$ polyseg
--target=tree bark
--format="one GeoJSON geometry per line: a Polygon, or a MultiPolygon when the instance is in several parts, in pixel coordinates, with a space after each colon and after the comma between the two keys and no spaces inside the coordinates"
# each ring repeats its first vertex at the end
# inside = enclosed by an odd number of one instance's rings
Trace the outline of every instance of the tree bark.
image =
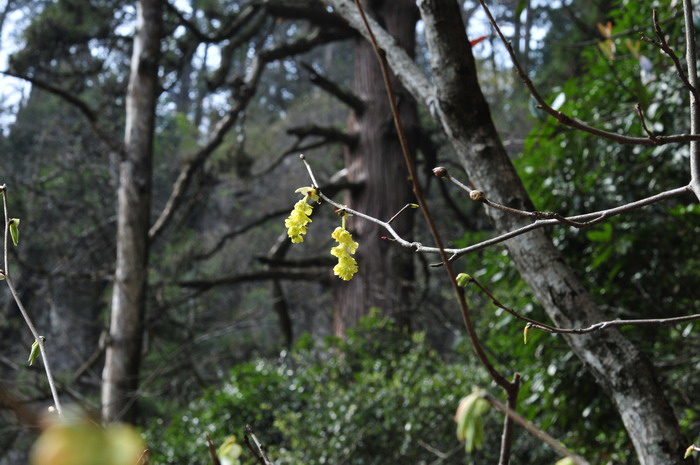
{"type": "MultiPolygon", "coordinates": [[[[419,5],[426,28],[436,91],[436,106],[443,128],[452,142],[471,181],[491,199],[517,208],[532,210],[533,206],[493,126],[488,105],[479,87],[473,54],[463,52],[468,43],[456,1],[422,0],[419,5]]],[[[608,330],[581,336],[566,337],[568,343],[613,401],[633,442],[641,465],[681,464],[685,443],[676,419],[656,379],[652,365],[642,353],[616,330],[608,330]]],[[[606,319],[582,283],[542,230],[507,241],[506,246],[520,273],[533,290],[555,324],[562,327],[582,327],[606,319]]],[[[530,220],[493,209],[487,209],[499,232],[505,232],[527,224],[530,220]]]]}
{"type": "MultiPolygon", "coordinates": [[[[358,135],[358,142],[345,151],[345,161],[349,182],[362,186],[346,193],[345,202],[348,206],[378,218],[388,220],[408,203],[414,202],[406,168],[396,133],[378,61],[372,46],[359,37],[355,43],[354,92],[365,103],[364,112],[350,114],[349,131],[358,135]]],[[[350,217],[347,223],[359,245],[357,260],[360,271],[350,282],[338,281],[335,287],[335,308],[334,325],[335,333],[339,335],[352,326],[373,307],[379,308],[387,315],[394,317],[400,325],[410,325],[409,306],[413,276],[413,260],[411,254],[380,238],[383,234],[377,225],[350,217]]],[[[397,43],[412,55],[415,48],[415,26],[419,15],[412,0],[373,0],[362,2],[367,13],[377,18],[395,38],[397,43]]],[[[395,80],[400,111],[412,149],[416,145],[417,111],[413,97],[395,80]]],[[[405,211],[392,223],[399,233],[409,235],[413,227],[413,212],[405,211]]]]}
{"type": "MultiPolygon", "coordinates": [[[[434,81],[432,86],[403,49],[394,45],[391,38],[375,23],[373,29],[394,71],[417,99],[427,106],[431,113],[440,123],[459,157],[473,184],[493,200],[518,208],[531,209],[532,204],[500,140],[491,120],[490,111],[478,84],[474,60],[460,15],[458,2],[451,0],[420,0],[419,5],[429,47],[434,81]]],[[[692,459],[683,460],[683,450],[687,444],[676,419],[656,379],[652,366],[640,351],[616,330],[612,329],[582,336],[569,336],[565,339],[613,401],[634,444],[640,463],[646,465],[693,463],[692,459]]],[[[505,242],[510,254],[523,277],[533,289],[555,324],[566,327],[586,325],[606,319],[590,295],[541,229],[505,242]]],[[[330,5],[357,30],[364,34],[364,27],[351,3],[346,0],[323,0],[325,4],[330,5]]],[[[505,232],[526,224],[529,220],[489,208],[489,214],[499,232],[505,232]]]]}
{"type": "Polygon", "coordinates": [[[162,0],[140,0],[136,2],[137,19],[126,104],[125,153],[120,163],[120,174],[118,192],[117,256],[111,310],[110,336],[106,351],[106,358],[102,378],[102,417],[105,422],[123,421],[134,422],[136,415],[136,397],[138,388],[148,270],[148,232],[150,224],[153,143],[155,110],[158,88],[158,72],[162,15],[162,0]]]}

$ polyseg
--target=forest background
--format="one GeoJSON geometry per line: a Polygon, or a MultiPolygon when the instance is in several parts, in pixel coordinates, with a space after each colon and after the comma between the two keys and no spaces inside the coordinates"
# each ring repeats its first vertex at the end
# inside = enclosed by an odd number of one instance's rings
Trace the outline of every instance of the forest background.
{"type": "MultiPolygon", "coordinates": [[[[495,409],[484,415],[484,446],[468,455],[456,437],[453,416],[460,399],[476,385],[504,397],[474,351],[459,308],[437,254],[406,249],[377,225],[349,215],[346,225],[358,243],[358,272],[348,283],[333,275],[330,234],[342,221],[327,201],[316,207],[304,243],[291,245],[283,222],[300,197],[294,190],[312,183],[298,155],[303,151],[322,192],[338,203],[385,221],[415,200],[373,47],[359,34],[342,1],[142,1],[135,5],[113,0],[7,1],[0,17],[4,50],[12,49],[5,75],[15,77],[22,101],[4,103],[0,184],[5,184],[10,217],[21,218],[19,246],[9,246],[10,276],[42,336],[63,403],[107,421],[126,421],[140,426],[154,463],[207,463],[206,433],[217,445],[251,424],[275,463],[498,463],[502,417],[495,409]]],[[[697,322],[600,330],[591,336],[553,334],[531,328],[523,344],[524,322],[506,310],[560,327],[583,327],[602,321],[698,315],[700,206],[689,190],[585,229],[561,224],[544,230],[554,249],[538,254],[571,270],[584,292],[562,292],[515,239],[460,256],[452,266],[479,281],[465,289],[476,333],[495,369],[520,376],[516,410],[592,463],[684,463],[683,450],[700,436],[697,322]],[[613,353],[612,364],[590,374],[601,347],[613,353]],[[644,419],[640,428],[634,426],[636,411],[644,419]]],[[[503,204],[569,216],[611,208],[689,184],[692,148],[687,139],[676,143],[622,144],[576,130],[547,117],[518,78],[511,59],[477,1],[449,2],[371,1],[364,6],[408,53],[416,68],[399,69],[392,53],[387,54],[401,81],[396,98],[425,195],[447,247],[461,249],[518,226],[492,214],[466,192],[432,173],[437,166],[503,204]],[[492,175],[508,188],[524,185],[530,198],[497,190],[460,147],[481,145],[507,150],[520,181],[506,167],[492,175]],[[472,94],[464,102],[450,87],[451,44],[463,54],[470,42],[477,61],[455,80],[472,94]],[[411,78],[426,75],[435,88],[435,101],[424,99],[411,78]],[[439,36],[452,25],[467,35],[461,43],[439,36]],[[445,102],[473,120],[456,123],[445,102]],[[460,139],[459,126],[485,140],[460,139]],[[491,108],[477,104],[482,91],[491,108]]],[[[548,104],[599,129],[646,138],[690,132],[688,90],[672,60],[649,41],[665,40],[681,59],[685,48],[683,1],[553,1],[489,2],[495,18],[514,45],[514,53],[548,104]],[[660,36],[652,24],[652,8],[658,10],[660,36]]],[[[41,363],[25,366],[33,340],[9,292],[0,293],[0,464],[23,463],[38,433],[36,414],[53,404],[41,363]]],[[[512,454],[514,463],[554,463],[561,455],[516,426],[512,454]]],[[[415,208],[391,221],[397,233],[412,243],[434,243],[415,208]]]]}

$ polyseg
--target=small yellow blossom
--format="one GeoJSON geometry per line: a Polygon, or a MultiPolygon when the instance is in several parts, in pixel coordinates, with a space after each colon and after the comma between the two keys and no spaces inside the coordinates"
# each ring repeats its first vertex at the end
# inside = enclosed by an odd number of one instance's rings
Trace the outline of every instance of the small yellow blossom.
{"type": "Polygon", "coordinates": [[[300,188],[295,190],[295,192],[300,193],[305,196],[316,202],[320,202],[320,197],[319,197],[317,188],[312,186],[310,187],[302,187],[300,188]]]}
{"type": "Polygon", "coordinates": [[[347,281],[351,279],[358,270],[357,261],[350,255],[355,253],[358,247],[358,243],[353,240],[351,234],[343,227],[338,227],[331,235],[339,244],[331,249],[331,254],[339,259],[338,264],[333,268],[334,274],[347,281]]]}
{"type": "Polygon", "coordinates": [[[288,235],[290,238],[292,243],[299,243],[304,241],[303,237],[307,232],[307,225],[312,221],[309,216],[313,212],[313,207],[306,202],[306,196],[295,204],[293,210],[290,215],[285,221],[285,225],[288,229],[288,235]]]}

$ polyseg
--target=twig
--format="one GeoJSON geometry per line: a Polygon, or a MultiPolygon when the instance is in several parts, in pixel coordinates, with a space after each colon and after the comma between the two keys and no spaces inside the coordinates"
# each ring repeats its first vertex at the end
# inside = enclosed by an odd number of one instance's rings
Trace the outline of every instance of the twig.
{"type": "MultiPolygon", "coordinates": [[[[492,378],[505,392],[509,399],[516,399],[519,391],[519,378],[516,374],[514,381],[510,381],[493,365],[485,351],[477,332],[463,291],[457,282],[455,272],[451,265],[441,237],[438,231],[430,209],[425,199],[420,185],[415,162],[410,151],[396,102],[396,98],[385,53],[379,46],[365,14],[361,0],[354,0],[363,22],[379,63],[397,133],[415,197],[436,245],[453,289],[457,296],[463,321],[477,357],[492,378]]],[[[507,419],[504,426],[503,440],[510,442],[502,445],[502,451],[508,454],[500,456],[499,465],[507,465],[509,458],[511,436],[510,432],[512,426],[507,419]]]]}
{"type": "Polygon", "coordinates": [[[569,450],[558,441],[529,421],[514,410],[503,404],[496,399],[489,393],[485,393],[481,396],[490,403],[494,407],[502,411],[508,417],[539,439],[547,444],[562,455],[570,457],[575,461],[577,465],[590,465],[586,460],[569,450]]]}
{"type": "Polygon", "coordinates": [[[584,334],[602,330],[608,328],[626,326],[658,326],[676,324],[689,321],[700,320],[700,314],[696,314],[678,317],[651,319],[613,320],[596,323],[584,328],[560,328],[552,326],[524,316],[500,302],[489,290],[474,278],[470,277],[469,282],[474,283],[492,302],[496,306],[502,309],[516,318],[527,323],[528,327],[542,330],[550,333],[559,334],[584,334]]]}
{"type": "MultiPolygon", "coordinates": [[[[683,2],[686,37],[686,58],[689,82],[693,89],[697,89],[698,85],[696,57],[695,29],[693,19],[693,5],[691,0],[684,0],[683,2]]],[[[691,179],[690,184],[695,195],[700,201],[700,144],[696,141],[690,143],[690,161],[691,179]]],[[[690,128],[691,134],[697,134],[700,127],[700,103],[698,97],[697,92],[690,92],[690,128]]]]}
{"type": "Polygon", "coordinates": [[[2,196],[5,225],[4,241],[3,245],[4,259],[4,278],[13,298],[15,301],[24,319],[39,347],[44,367],[56,410],[59,416],[63,416],[61,403],[50,367],[45,347],[45,338],[39,334],[28,313],[20,299],[12,280],[10,271],[8,255],[8,241],[10,220],[8,214],[6,194],[7,196],[7,186],[4,184],[0,186],[0,192],[2,196]]]}
{"type": "Polygon", "coordinates": [[[265,448],[259,441],[255,435],[250,425],[246,425],[244,440],[246,445],[249,450],[258,461],[262,465],[272,465],[272,463],[266,455],[265,448]]]}
{"type": "Polygon", "coordinates": [[[657,41],[642,35],[641,40],[657,47],[665,53],[673,62],[679,77],[691,93],[697,98],[697,89],[695,85],[691,84],[688,78],[684,72],[682,66],[678,57],[674,51],[669,45],[661,28],[658,18],[657,9],[652,9],[652,20],[657,41]]]}
{"type": "Polygon", "coordinates": [[[639,116],[641,124],[644,130],[650,138],[656,138],[655,134],[651,132],[646,123],[646,121],[645,116],[640,104],[638,102],[635,106],[635,110],[636,110],[639,116]]]}
{"type": "MultiPolygon", "coordinates": [[[[502,32],[489,9],[486,5],[484,0],[479,0],[481,5],[505,47],[515,67],[516,72],[537,102],[538,107],[565,125],[597,136],[623,144],[653,146],[657,146],[677,142],[681,142],[700,141],[700,134],[693,133],[691,129],[691,134],[680,134],[665,136],[657,136],[653,138],[647,137],[639,137],[623,135],[596,128],[586,123],[554,109],[546,102],[523,69],[516,56],[512,46],[502,32]]],[[[700,191],[700,177],[698,190],[700,191]]]]}
{"type": "Polygon", "coordinates": [[[207,444],[210,457],[212,464],[213,465],[221,465],[216,449],[216,447],[208,433],[207,435],[206,433],[207,444]]]}
{"type": "MultiPolygon", "coordinates": [[[[567,217],[563,217],[549,212],[531,212],[517,211],[526,213],[530,216],[538,215],[542,216],[551,215],[558,216],[558,218],[539,219],[532,223],[500,235],[460,249],[444,248],[445,252],[451,254],[449,260],[451,261],[463,255],[480,250],[537,229],[547,226],[565,224],[577,227],[589,227],[599,223],[611,217],[692,192],[690,186],[688,185],[679,188],[673,189],[642,199],[619,206],[604,210],[567,217]]],[[[436,247],[425,246],[419,242],[408,241],[399,235],[390,224],[338,203],[327,196],[319,188],[319,196],[325,201],[339,209],[343,209],[355,216],[377,224],[386,230],[399,245],[413,250],[420,253],[439,253],[440,249],[436,247]]],[[[313,172],[303,155],[299,156],[304,163],[314,186],[317,186],[313,172]]],[[[442,262],[432,266],[442,266],[442,262]]]]}
{"type": "Polygon", "coordinates": [[[409,204],[411,203],[407,204],[403,207],[394,215],[387,221],[387,225],[391,223],[406,210],[410,208],[415,208],[418,206],[415,204],[409,204]]]}

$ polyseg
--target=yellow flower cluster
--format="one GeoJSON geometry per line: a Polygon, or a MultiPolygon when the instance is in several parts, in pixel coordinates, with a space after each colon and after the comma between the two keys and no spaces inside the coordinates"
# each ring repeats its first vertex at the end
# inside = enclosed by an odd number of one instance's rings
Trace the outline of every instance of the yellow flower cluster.
{"type": "Polygon", "coordinates": [[[350,280],[358,270],[357,261],[350,255],[355,253],[358,247],[358,243],[353,240],[351,234],[343,227],[337,227],[331,236],[338,242],[338,245],[332,248],[330,252],[333,256],[337,257],[339,261],[333,270],[335,275],[346,281],[350,280]]]}
{"type": "MultiPolygon", "coordinates": [[[[342,218],[342,226],[337,228],[332,234],[332,238],[338,242],[338,245],[332,248],[330,252],[334,256],[338,258],[338,264],[333,268],[334,274],[346,281],[350,280],[358,270],[358,266],[356,260],[350,255],[354,255],[358,247],[358,243],[353,240],[351,234],[345,228],[345,216],[347,213],[343,210],[338,211],[342,218]]],[[[285,221],[285,225],[289,231],[287,231],[292,243],[300,243],[304,241],[303,237],[307,232],[307,225],[312,222],[309,216],[313,210],[313,206],[307,203],[307,199],[318,202],[320,201],[320,196],[316,186],[298,188],[296,192],[301,193],[304,197],[296,203],[289,217],[285,221]]]]}
{"type": "Polygon", "coordinates": [[[303,237],[307,232],[307,225],[312,221],[309,216],[313,212],[313,207],[306,202],[306,196],[295,204],[293,210],[290,215],[285,221],[285,225],[288,229],[288,235],[290,238],[292,243],[299,243],[304,241],[303,237]]]}

